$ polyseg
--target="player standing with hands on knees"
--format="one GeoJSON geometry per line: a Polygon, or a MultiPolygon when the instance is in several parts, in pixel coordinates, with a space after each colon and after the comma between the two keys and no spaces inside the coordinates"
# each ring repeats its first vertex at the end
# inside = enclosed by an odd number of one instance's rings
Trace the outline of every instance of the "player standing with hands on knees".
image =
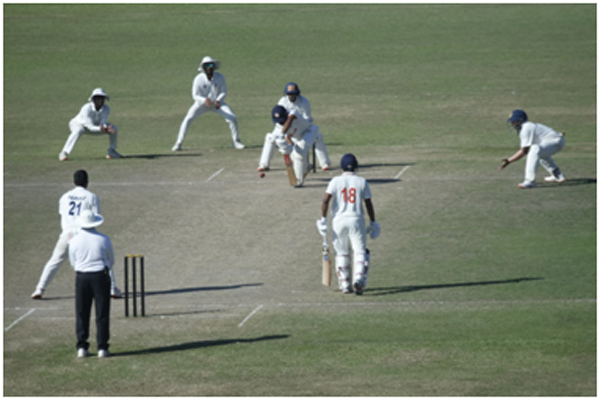
{"type": "Polygon", "coordinates": [[[333,199],[331,208],[332,216],[332,241],[335,253],[335,264],[340,288],[344,294],[351,293],[353,287],[356,295],[362,295],[363,290],[366,286],[369,266],[369,257],[365,242],[368,234],[373,240],[380,235],[380,226],[375,220],[375,213],[371,198],[371,192],[367,180],[357,175],[358,163],[356,157],[351,154],[347,154],[342,157],[340,164],[343,171],[341,176],[334,177],[328,185],[321,209],[321,217],[317,222],[317,227],[321,235],[325,237],[327,233],[327,213],[331,199],[333,199]],[[354,259],[354,273],[351,277],[350,254],[350,247],[352,247],[354,259]],[[370,220],[370,226],[366,227],[364,216],[363,201],[370,220]]]}
{"type": "Polygon", "coordinates": [[[229,126],[231,133],[233,146],[237,149],[244,149],[245,147],[240,141],[238,131],[238,123],[237,118],[233,111],[224,101],[227,94],[226,83],[224,76],[216,71],[220,66],[220,62],[208,56],[203,58],[198,69],[201,73],[196,76],[193,82],[192,89],[192,95],[194,103],[189,109],[181,124],[177,140],[171,151],[180,151],[191,122],[206,112],[215,112],[225,119],[229,126]]]}
{"type": "Polygon", "coordinates": [[[514,110],[508,120],[508,122],[516,131],[520,139],[520,148],[515,154],[508,158],[503,159],[499,169],[502,170],[511,163],[520,159],[526,156],[525,173],[525,178],[523,182],[518,184],[518,188],[532,188],[536,186],[535,180],[537,168],[541,164],[551,175],[545,178],[545,182],[565,182],[566,178],[552,158],[551,156],[557,153],[563,149],[565,145],[564,133],[560,133],[547,126],[537,123],[529,122],[527,115],[523,110],[514,110]]]}

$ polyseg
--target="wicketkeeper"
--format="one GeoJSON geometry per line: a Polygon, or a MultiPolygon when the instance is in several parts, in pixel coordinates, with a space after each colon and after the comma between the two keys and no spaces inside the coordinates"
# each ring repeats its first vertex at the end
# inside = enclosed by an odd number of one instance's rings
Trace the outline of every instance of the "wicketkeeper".
{"type": "Polygon", "coordinates": [[[366,243],[367,234],[373,239],[378,237],[380,233],[380,226],[375,220],[375,213],[371,198],[371,193],[367,180],[355,174],[359,164],[353,154],[347,154],[342,157],[340,164],[343,171],[341,176],[334,177],[328,185],[321,209],[321,217],[317,222],[317,227],[321,236],[326,236],[328,228],[327,217],[329,202],[333,199],[331,210],[332,214],[332,241],[335,253],[335,263],[339,286],[343,294],[351,293],[353,286],[355,294],[362,295],[363,291],[367,284],[369,258],[366,243]],[[370,220],[369,228],[365,226],[363,201],[370,220]],[[351,269],[351,247],[353,251],[354,269],[353,275],[351,269]]]}
{"type": "Polygon", "coordinates": [[[314,120],[312,116],[310,104],[307,98],[302,96],[298,84],[291,82],[284,87],[284,96],[278,101],[278,105],[283,106],[292,117],[292,119],[297,119],[302,120],[302,124],[306,125],[303,131],[298,130],[295,134],[290,129],[291,121],[283,127],[283,133],[291,137],[295,135],[302,135],[305,145],[304,147],[298,148],[298,152],[292,158],[294,165],[299,164],[308,169],[308,155],[311,148],[315,143],[315,151],[320,167],[325,171],[330,169],[330,161],[323,136],[320,131],[318,126],[313,124],[314,120]]]}

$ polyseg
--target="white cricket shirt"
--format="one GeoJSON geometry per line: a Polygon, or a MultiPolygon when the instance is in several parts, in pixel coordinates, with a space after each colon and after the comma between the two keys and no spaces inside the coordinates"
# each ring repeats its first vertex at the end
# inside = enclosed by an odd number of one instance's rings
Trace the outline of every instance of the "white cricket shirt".
{"type": "Polygon", "coordinates": [[[79,113],[74,117],[72,121],[75,121],[84,126],[88,131],[95,132],[100,132],[100,127],[102,124],[106,124],[110,113],[110,108],[108,105],[104,104],[99,111],[96,110],[93,102],[89,102],[82,106],[79,113]]]}
{"type": "Polygon", "coordinates": [[[109,237],[99,232],[95,229],[82,229],[69,243],[69,256],[70,262],[75,271],[86,273],[103,271],[105,267],[113,268],[114,263],[114,253],[112,243],[109,237]]]}
{"type": "Polygon", "coordinates": [[[530,122],[523,123],[520,132],[519,130],[520,144],[521,148],[528,147],[535,144],[542,145],[549,142],[553,142],[560,139],[561,135],[553,129],[542,124],[530,122]]]}
{"type": "Polygon", "coordinates": [[[212,102],[218,101],[221,102],[225,99],[227,92],[225,79],[223,75],[214,71],[212,80],[209,80],[206,74],[202,72],[195,77],[192,87],[192,96],[194,101],[202,103],[208,98],[212,102]]]}
{"type": "Polygon", "coordinates": [[[59,213],[61,216],[61,226],[63,231],[79,229],[79,224],[77,221],[81,210],[90,209],[96,214],[100,214],[100,208],[99,199],[95,194],[80,186],[78,186],[62,195],[59,201],[59,213]]]}
{"type": "Polygon", "coordinates": [[[333,218],[340,217],[357,218],[364,217],[363,203],[365,199],[370,199],[372,196],[368,182],[364,178],[359,176],[352,172],[345,172],[341,175],[333,178],[329,183],[326,192],[332,195],[332,199],[331,210],[333,218]]]}

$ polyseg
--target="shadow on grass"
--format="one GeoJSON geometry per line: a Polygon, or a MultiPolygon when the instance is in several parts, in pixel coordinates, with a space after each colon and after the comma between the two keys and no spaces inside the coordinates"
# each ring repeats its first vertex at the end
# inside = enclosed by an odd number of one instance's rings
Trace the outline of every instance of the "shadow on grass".
{"type": "Polygon", "coordinates": [[[189,342],[173,345],[149,348],[145,349],[130,351],[111,353],[111,357],[131,356],[135,355],[152,354],[199,349],[211,347],[238,344],[251,343],[274,340],[286,339],[290,337],[290,335],[274,335],[270,336],[264,336],[256,338],[246,339],[233,339],[213,340],[189,342]]]}
{"type": "Polygon", "coordinates": [[[203,154],[199,153],[172,152],[174,153],[156,154],[150,154],[128,155],[122,155],[121,159],[152,159],[172,157],[199,157],[203,154]]]}
{"type": "Polygon", "coordinates": [[[249,287],[262,286],[264,283],[253,283],[249,284],[242,284],[226,286],[217,286],[201,287],[179,288],[166,290],[154,291],[146,291],[145,294],[147,296],[162,295],[169,294],[176,294],[196,292],[213,291],[217,291],[239,289],[245,287],[249,287]]]}
{"type": "MultiPolygon", "coordinates": [[[[239,289],[245,287],[263,286],[263,283],[253,283],[249,284],[243,284],[227,286],[194,287],[186,288],[181,288],[165,290],[153,291],[145,291],[145,296],[163,295],[170,294],[175,294],[196,292],[213,291],[217,291],[239,289]]],[[[74,296],[61,296],[59,297],[44,297],[40,300],[35,301],[50,301],[70,299],[74,299],[74,296]]],[[[137,295],[140,296],[140,289],[138,285],[137,290],[137,295]]],[[[134,295],[130,292],[130,298],[134,295]]]]}
{"type": "Polygon", "coordinates": [[[545,182],[537,184],[536,187],[540,189],[559,188],[572,186],[589,185],[594,185],[597,183],[597,179],[593,178],[580,178],[576,179],[569,179],[565,182],[561,183],[545,182]]]}
{"type": "Polygon", "coordinates": [[[447,284],[412,286],[385,287],[379,288],[367,288],[363,291],[365,295],[378,296],[410,292],[422,290],[441,289],[448,288],[492,285],[507,284],[511,284],[529,281],[543,280],[545,278],[516,278],[518,279],[500,280],[492,281],[470,282],[447,284]]]}

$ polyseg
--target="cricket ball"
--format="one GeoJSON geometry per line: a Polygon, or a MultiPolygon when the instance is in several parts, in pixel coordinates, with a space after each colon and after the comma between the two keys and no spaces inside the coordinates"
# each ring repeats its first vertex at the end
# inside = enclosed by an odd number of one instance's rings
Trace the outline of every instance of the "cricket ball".
{"type": "Polygon", "coordinates": [[[265,177],[265,173],[263,171],[260,175],[260,178],[264,178],[265,177]]]}

